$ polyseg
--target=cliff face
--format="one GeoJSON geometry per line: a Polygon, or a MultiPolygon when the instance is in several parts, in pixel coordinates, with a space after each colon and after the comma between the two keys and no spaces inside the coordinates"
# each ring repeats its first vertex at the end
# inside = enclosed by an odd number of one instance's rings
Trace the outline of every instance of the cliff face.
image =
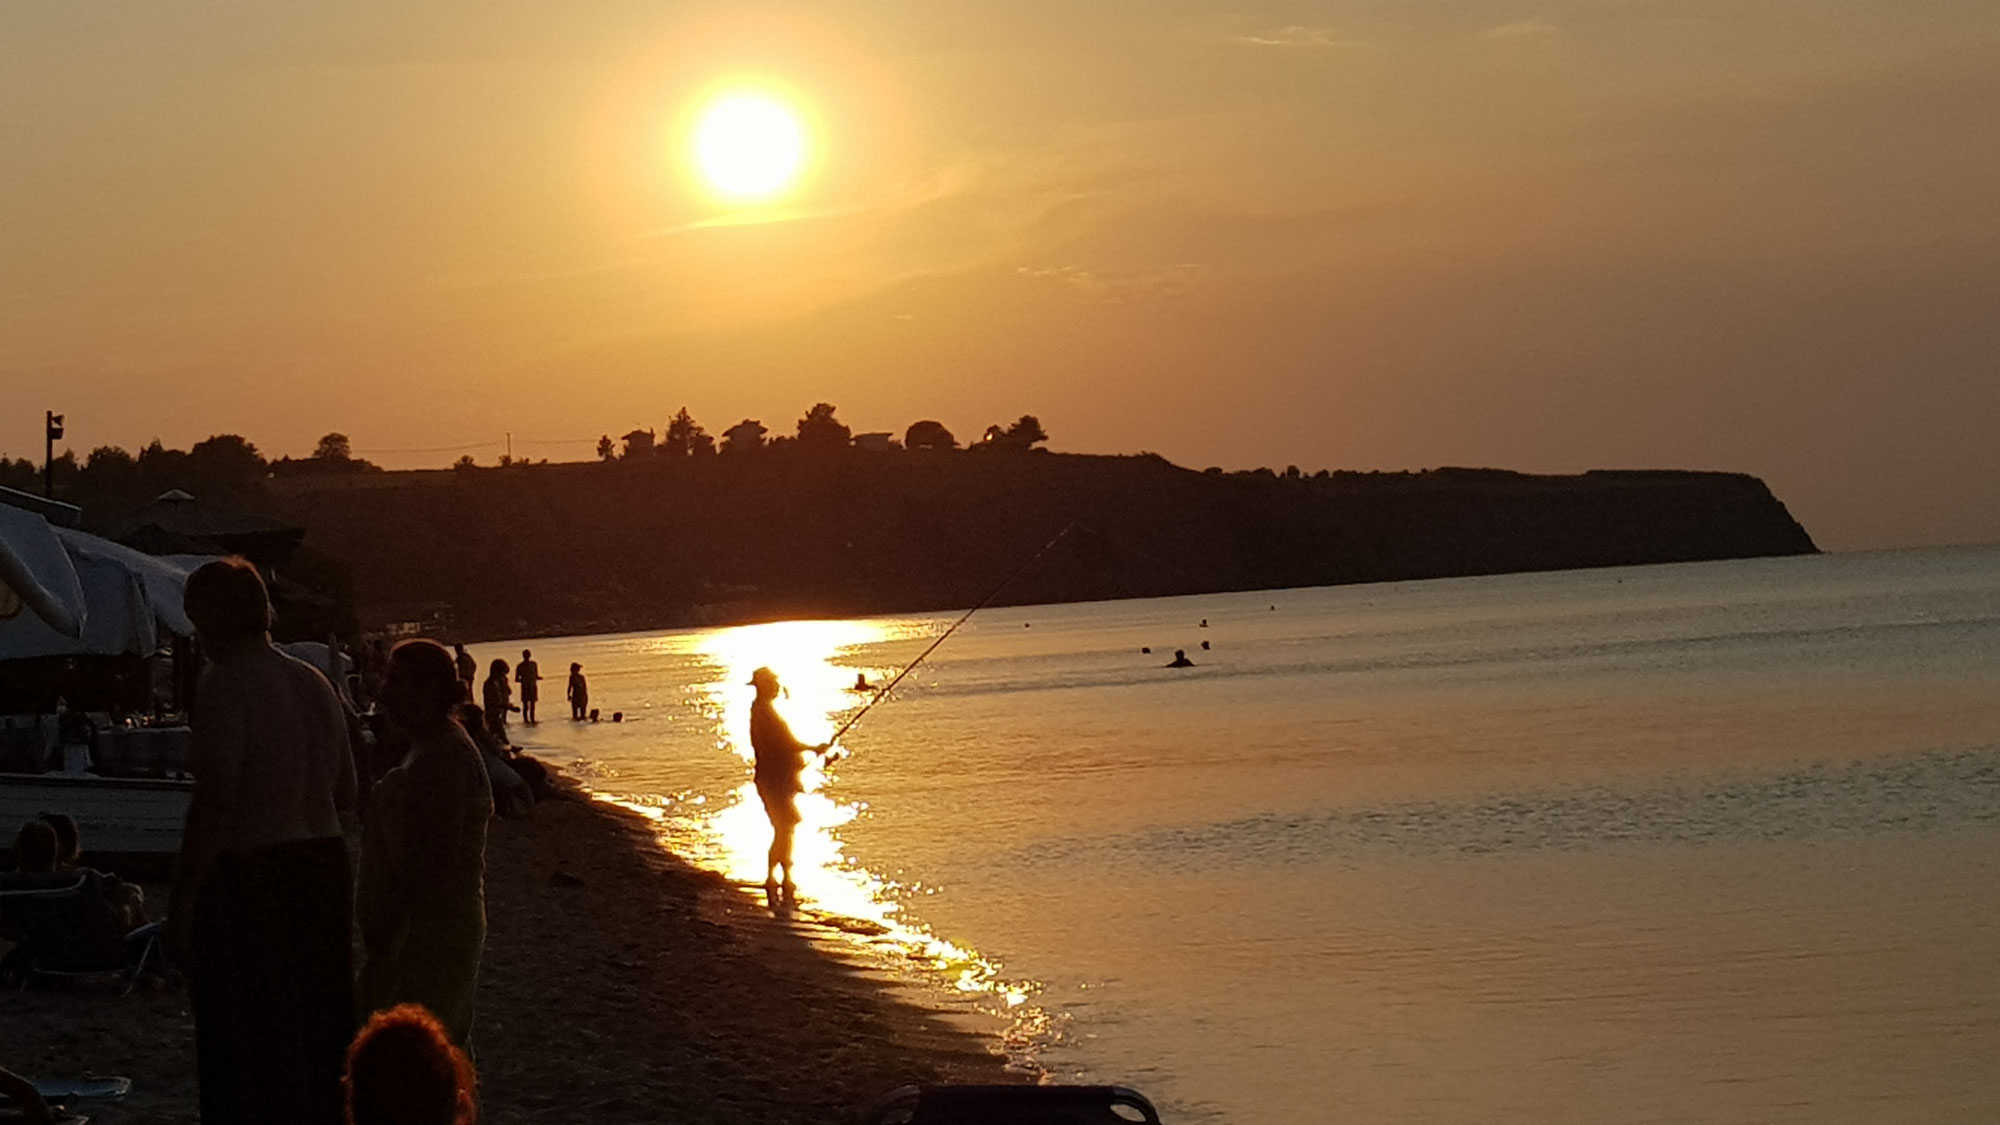
{"type": "Polygon", "coordinates": [[[632,628],[786,615],[832,615],[971,606],[1067,526],[1080,525],[996,600],[1020,604],[1804,553],[1815,546],[1760,480],[1736,473],[1594,472],[1572,477],[1536,477],[1487,469],[1286,478],[1263,473],[1198,474],[1155,457],[784,450],[742,456],[389,474],[284,484],[270,497],[271,513],[309,528],[308,545],[349,561],[361,601],[381,618],[445,611],[463,634],[632,628]]]}

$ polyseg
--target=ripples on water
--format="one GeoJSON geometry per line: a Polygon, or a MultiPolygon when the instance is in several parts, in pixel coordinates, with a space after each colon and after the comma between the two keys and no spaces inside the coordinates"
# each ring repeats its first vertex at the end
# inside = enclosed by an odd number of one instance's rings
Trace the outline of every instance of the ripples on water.
{"type": "Polygon", "coordinates": [[[1570,793],[1526,794],[1467,804],[1421,802],[1307,815],[1264,814],[1218,824],[1169,828],[1107,838],[1046,842],[1010,853],[1010,861],[1026,867],[1084,862],[1163,862],[1189,870],[1365,859],[1382,856],[1476,855],[1545,849],[1594,851],[1621,846],[1701,845],[1722,842],[1793,840],[1902,831],[1931,831],[2000,821],[2000,751],[1987,749],[1923,754],[1884,762],[1817,763],[1799,770],[1715,781],[1699,788],[1665,787],[1631,792],[1599,788],[1570,793]]]}

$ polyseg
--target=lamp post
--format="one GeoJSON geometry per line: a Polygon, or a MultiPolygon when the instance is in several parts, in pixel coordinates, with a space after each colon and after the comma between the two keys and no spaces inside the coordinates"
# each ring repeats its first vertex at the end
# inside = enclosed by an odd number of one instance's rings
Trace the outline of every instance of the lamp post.
{"type": "Polygon", "coordinates": [[[45,498],[52,498],[52,467],[54,442],[64,436],[64,416],[49,411],[45,413],[45,444],[44,486],[45,498]]]}

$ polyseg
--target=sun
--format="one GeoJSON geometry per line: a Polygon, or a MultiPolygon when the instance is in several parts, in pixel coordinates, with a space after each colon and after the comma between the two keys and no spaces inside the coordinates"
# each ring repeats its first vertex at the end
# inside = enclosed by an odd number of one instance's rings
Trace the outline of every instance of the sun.
{"type": "Polygon", "coordinates": [[[722,202],[741,205],[774,202],[799,187],[811,156],[808,129],[802,112],[787,98],[763,90],[734,90],[717,94],[699,109],[692,134],[691,163],[708,190],[722,202]]]}

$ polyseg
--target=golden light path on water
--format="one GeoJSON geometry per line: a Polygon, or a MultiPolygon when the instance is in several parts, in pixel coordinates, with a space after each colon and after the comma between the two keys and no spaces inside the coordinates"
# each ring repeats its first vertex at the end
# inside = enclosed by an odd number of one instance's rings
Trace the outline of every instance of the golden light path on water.
{"type": "MultiPolygon", "coordinates": [[[[821,744],[872,698],[873,692],[854,690],[858,672],[879,688],[901,669],[856,663],[867,648],[890,640],[922,638],[935,630],[936,622],[826,621],[777,622],[659,638],[663,651],[674,649],[710,665],[691,702],[711,725],[717,746],[742,758],[744,781],[724,798],[673,801],[670,808],[633,801],[616,801],[661,823],[663,839],[701,863],[748,887],[761,888],[772,831],[750,777],[754,758],[749,736],[752,673],[759,667],[771,667],[784,687],[777,708],[803,743],[821,744]]],[[[838,747],[830,762],[811,759],[804,776],[794,854],[800,913],[894,950],[904,961],[916,961],[946,978],[957,992],[985,1000],[1012,1025],[1006,1037],[1011,1048],[1024,1049],[1046,1029],[1047,1016],[1027,1001],[1039,988],[1034,983],[1003,980],[999,967],[972,950],[942,938],[904,916],[896,885],[846,857],[837,830],[867,810],[865,805],[840,802],[828,789],[846,760],[838,747]]]]}

